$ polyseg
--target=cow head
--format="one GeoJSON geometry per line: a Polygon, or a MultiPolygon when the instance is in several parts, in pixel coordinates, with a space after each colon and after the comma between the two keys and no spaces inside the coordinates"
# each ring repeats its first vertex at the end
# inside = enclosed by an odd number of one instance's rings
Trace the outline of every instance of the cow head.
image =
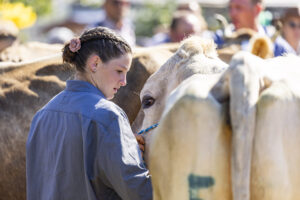
{"type": "MultiPolygon", "coordinates": [[[[228,66],[218,58],[213,41],[194,36],[183,41],[181,46],[173,56],[156,72],[147,80],[141,92],[140,97],[142,104],[142,106],[136,119],[133,124],[133,129],[136,133],[139,129],[144,129],[156,123],[158,123],[165,105],[166,98],[182,81],[195,74],[210,74],[223,72],[222,71],[228,66]]],[[[151,133],[145,133],[146,143],[146,162],[147,160],[147,155],[151,133]]]]}

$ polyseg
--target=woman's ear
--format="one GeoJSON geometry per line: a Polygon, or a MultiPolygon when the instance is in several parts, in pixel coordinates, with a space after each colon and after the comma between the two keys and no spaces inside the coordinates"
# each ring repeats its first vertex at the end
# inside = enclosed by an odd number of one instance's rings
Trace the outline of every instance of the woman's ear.
{"type": "Polygon", "coordinates": [[[99,56],[95,55],[90,56],[87,60],[87,66],[89,71],[92,72],[96,72],[97,70],[98,65],[102,63],[102,61],[99,56]]]}

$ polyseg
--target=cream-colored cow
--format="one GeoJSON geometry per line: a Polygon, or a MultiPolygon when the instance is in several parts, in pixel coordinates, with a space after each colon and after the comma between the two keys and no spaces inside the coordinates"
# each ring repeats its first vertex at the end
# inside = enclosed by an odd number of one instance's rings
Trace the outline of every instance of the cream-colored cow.
{"type": "MultiPolygon", "coordinates": [[[[138,130],[144,129],[158,123],[163,110],[165,106],[165,101],[168,95],[174,89],[184,80],[197,73],[202,74],[216,74],[222,72],[228,65],[218,58],[214,43],[213,41],[194,36],[185,40],[175,54],[156,72],[149,77],[144,86],[140,94],[142,105],[142,107],[137,117],[133,123],[133,128],[134,132],[138,132],[138,130]]],[[[147,143],[151,136],[151,132],[144,134],[147,143]]],[[[146,146],[145,158],[147,163],[148,149],[147,144],[146,146]]]]}
{"type": "Polygon", "coordinates": [[[295,56],[290,56],[271,59],[265,61],[244,52],[236,55],[232,61],[229,68],[221,75],[195,75],[185,81],[173,92],[169,98],[158,128],[153,131],[150,147],[149,167],[151,172],[154,191],[154,199],[175,200],[193,199],[252,200],[277,200],[282,199],[293,200],[300,199],[300,193],[298,189],[300,185],[300,173],[298,173],[300,165],[299,149],[300,135],[300,87],[300,70],[299,66],[300,58],[295,56]]]}
{"type": "Polygon", "coordinates": [[[153,135],[150,141],[149,168],[152,175],[152,182],[154,194],[154,200],[188,200],[192,199],[219,200],[232,200],[230,169],[230,157],[231,135],[230,126],[226,123],[228,104],[219,102],[210,93],[211,88],[218,80],[221,75],[202,75],[196,74],[185,81],[176,89],[168,99],[165,109],[157,129],[153,131],[153,135]]]}

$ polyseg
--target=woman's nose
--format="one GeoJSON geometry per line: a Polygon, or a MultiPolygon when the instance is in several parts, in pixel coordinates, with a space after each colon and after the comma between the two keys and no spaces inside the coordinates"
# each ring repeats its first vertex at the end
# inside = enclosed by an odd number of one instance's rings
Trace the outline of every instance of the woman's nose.
{"type": "Polygon", "coordinates": [[[121,86],[126,86],[127,82],[126,79],[126,75],[122,76],[122,77],[120,82],[121,86]]]}

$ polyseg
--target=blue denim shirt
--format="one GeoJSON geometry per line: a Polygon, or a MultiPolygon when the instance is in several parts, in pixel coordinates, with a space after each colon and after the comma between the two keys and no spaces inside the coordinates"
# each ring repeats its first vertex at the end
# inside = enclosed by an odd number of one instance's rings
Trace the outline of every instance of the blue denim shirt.
{"type": "Polygon", "coordinates": [[[105,200],[113,200],[122,199],[127,200],[152,199],[152,191],[151,180],[147,169],[145,168],[137,142],[133,134],[129,123],[125,113],[115,104],[105,99],[104,95],[95,87],[91,84],[84,81],[73,80],[67,82],[66,89],[57,95],[34,116],[31,126],[26,146],[27,200],[94,200],[98,199],[105,200]]]}

